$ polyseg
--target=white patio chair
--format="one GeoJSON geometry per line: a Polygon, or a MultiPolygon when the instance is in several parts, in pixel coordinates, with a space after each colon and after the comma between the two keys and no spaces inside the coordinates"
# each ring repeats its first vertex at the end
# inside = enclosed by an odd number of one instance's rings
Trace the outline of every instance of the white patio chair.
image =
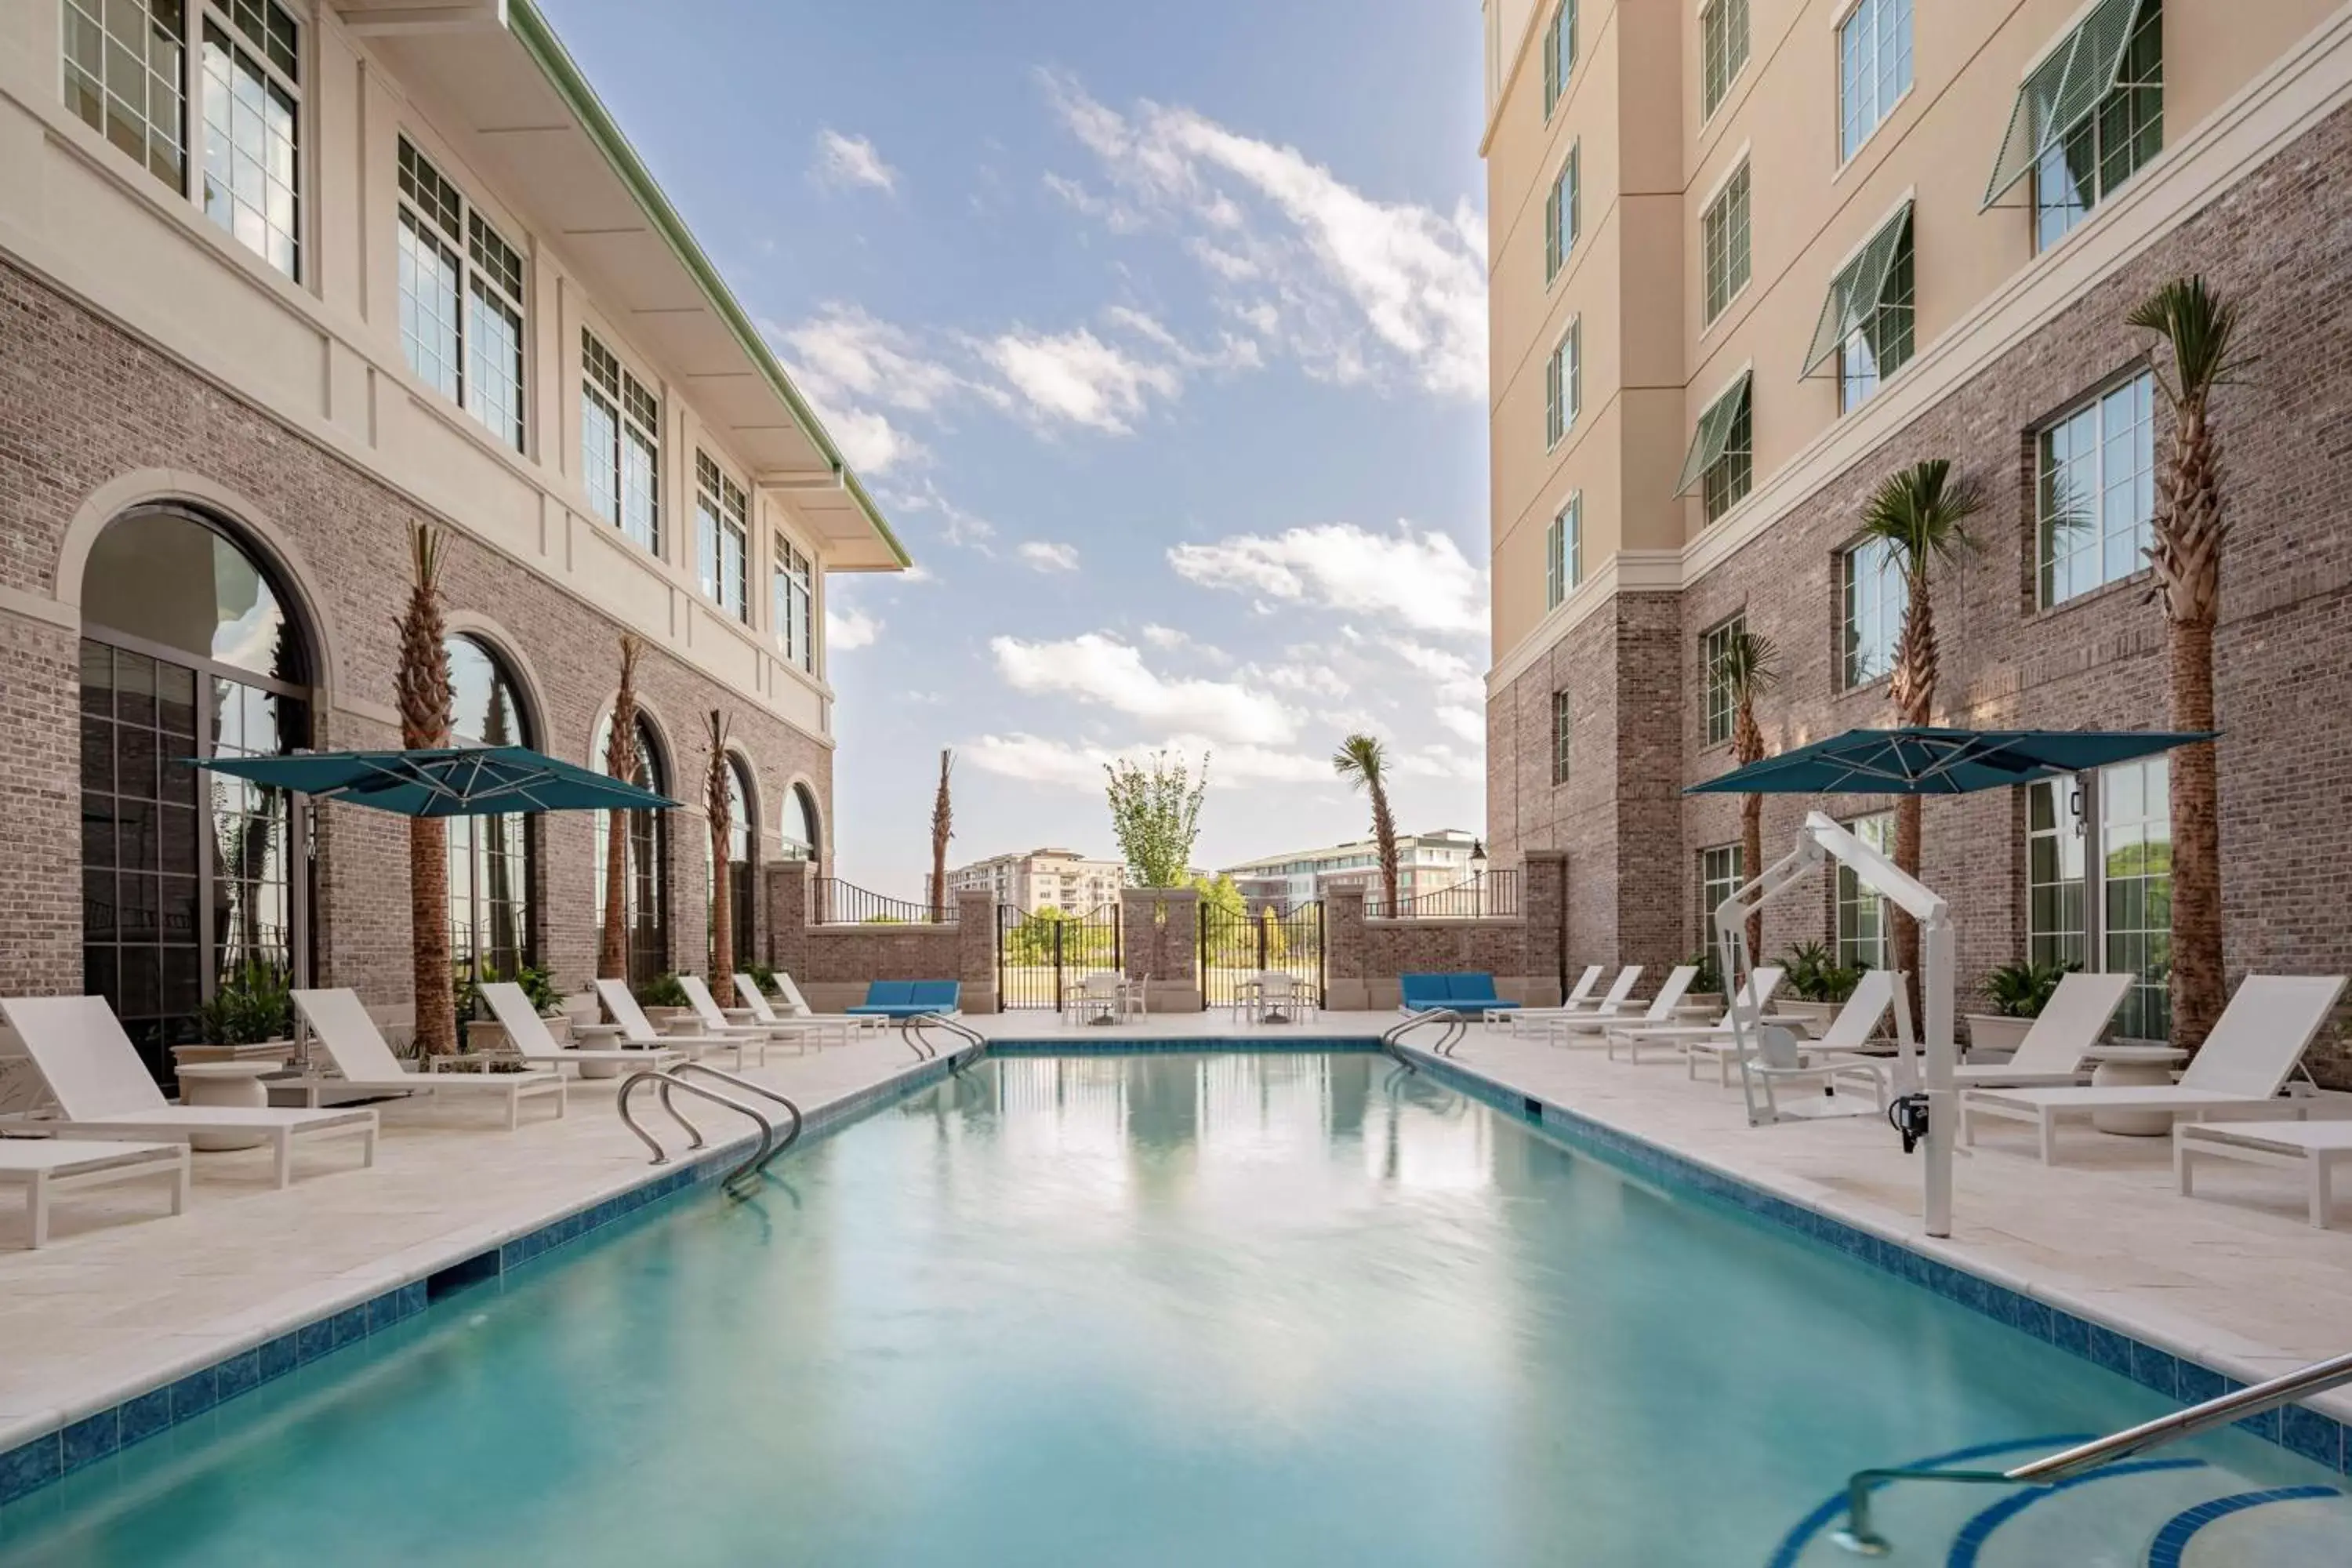
{"type": "Polygon", "coordinates": [[[869,1030],[876,1021],[840,1015],[817,1015],[811,1011],[786,973],[777,975],[788,1012],[779,1015],[751,975],[739,969],[734,975],[737,993],[756,1022],[773,1026],[793,1026],[804,1031],[805,1037],[821,1046],[830,1042],[853,1044],[860,1033],[869,1030]]]}
{"type": "MultiPolygon", "coordinates": [[[[1728,1007],[1721,1018],[1713,1025],[1648,1023],[1612,1026],[1604,1031],[1609,1056],[1613,1060],[1621,1045],[1626,1049],[1628,1061],[1639,1062],[1643,1049],[1663,1049],[1680,1057],[1691,1042],[1730,1034],[1731,1012],[1728,1007]]],[[[1777,992],[1785,973],[1780,965],[1766,965],[1753,969],[1734,1005],[1745,1007],[1752,1017],[1759,1017],[1777,992]]]]}
{"type": "Polygon", "coordinates": [[[707,1050],[733,1051],[736,1069],[742,1070],[748,1047],[759,1045],[764,1060],[764,1034],[756,1041],[744,1035],[665,1035],[655,1028],[625,980],[604,977],[593,982],[598,998],[617,1026],[620,1039],[628,1047],[676,1050],[695,1060],[707,1050]]]}
{"type": "Polygon", "coordinates": [[[518,1128],[524,1099],[551,1098],[557,1120],[566,1113],[565,1084],[562,1073],[542,1069],[516,1074],[419,1071],[406,1069],[387,1045],[355,990],[338,988],[292,991],[293,1003],[339,1076],[331,1078],[311,1073],[292,1080],[314,1109],[323,1090],[502,1101],[509,1131],[518,1128]]]}
{"type": "MultiPolygon", "coordinates": [[[[1557,1008],[1507,1009],[1490,1012],[1486,1016],[1487,1025],[1507,1026],[1513,1035],[1549,1036],[1561,1032],[1560,1026],[1574,1020],[1595,1021],[1620,1017],[1644,970],[1643,965],[1623,965],[1603,996],[1557,1008]]],[[[1660,1021],[1670,1021],[1672,1006],[1676,1005],[1696,967],[1674,972],[1685,975],[1681,984],[1673,986],[1673,998],[1660,1021]]],[[[1593,966],[1585,972],[1589,978],[1601,966],[1593,966]]]]}
{"type": "Polygon", "coordinates": [[[2009,1062],[1977,1066],[1958,1065],[1954,1074],[1957,1088],[2011,1088],[2065,1086],[2085,1082],[2084,1054],[2095,1045],[2129,990],[2133,977],[2127,973],[2078,972],[2065,974],[2009,1062]]]}
{"type": "Polygon", "coordinates": [[[681,1050],[563,1045],[556,1041],[520,985],[512,982],[484,983],[480,994],[506,1032],[514,1049],[529,1063],[556,1068],[569,1065],[581,1069],[583,1076],[614,1075],[622,1066],[661,1070],[689,1058],[681,1050]]]}

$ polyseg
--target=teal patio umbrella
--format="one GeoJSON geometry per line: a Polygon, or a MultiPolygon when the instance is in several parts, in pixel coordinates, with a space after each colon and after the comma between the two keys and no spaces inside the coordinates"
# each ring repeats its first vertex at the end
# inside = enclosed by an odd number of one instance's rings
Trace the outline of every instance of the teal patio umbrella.
{"type": "Polygon", "coordinates": [[[299,752],[287,756],[190,758],[195,766],[323,800],[335,800],[415,817],[447,817],[579,810],[670,809],[680,803],[644,788],[518,745],[376,752],[299,752]]]}
{"type": "Polygon", "coordinates": [[[2217,737],[2211,732],[2027,730],[1973,730],[1909,727],[1885,730],[1857,730],[1759,761],[1711,780],[1685,787],[1685,794],[1841,794],[1947,795],[2021,784],[2068,773],[2081,773],[2217,737]]]}

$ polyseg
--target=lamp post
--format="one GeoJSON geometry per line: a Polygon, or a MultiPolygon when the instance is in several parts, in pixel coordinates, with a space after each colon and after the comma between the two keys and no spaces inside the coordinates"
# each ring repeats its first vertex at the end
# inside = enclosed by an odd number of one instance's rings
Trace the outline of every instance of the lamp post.
{"type": "Polygon", "coordinates": [[[1475,839],[1469,860],[1473,887],[1473,915],[1484,915],[1483,879],[1488,866],[1487,853],[1482,839],[1475,839]]]}

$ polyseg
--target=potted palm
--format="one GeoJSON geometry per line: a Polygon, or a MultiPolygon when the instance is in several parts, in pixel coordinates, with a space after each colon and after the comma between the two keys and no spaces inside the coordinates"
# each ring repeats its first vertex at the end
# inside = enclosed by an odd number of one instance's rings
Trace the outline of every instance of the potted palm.
{"type": "Polygon", "coordinates": [[[181,1065],[260,1061],[284,1063],[294,1055],[293,1016],[289,978],[278,965],[260,960],[249,960],[221,980],[214,995],[202,1003],[195,1016],[202,1042],[173,1048],[174,1060],[181,1065]]]}
{"type": "Polygon", "coordinates": [[[635,994],[647,1019],[658,1032],[668,1033],[675,1023],[692,1018],[692,1004],[676,973],[665,972],[635,989],[635,994]]]}
{"type": "Polygon", "coordinates": [[[469,973],[457,979],[458,1016],[469,1054],[503,1052],[509,1044],[508,1031],[489,1013],[480,997],[480,984],[507,981],[520,985],[536,1013],[546,1021],[550,1034],[560,1045],[570,1040],[572,1020],[564,1007],[564,1001],[546,970],[525,963],[503,975],[494,968],[485,967],[478,980],[469,973]]]}
{"type": "Polygon", "coordinates": [[[1832,952],[1822,942],[1811,942],[1793,948],[1782,956],[1784,994],[1776,1002],[1775,1012],[1781,1016],[1805,1020],[1818,1036],[1851,996],[1864,972],[1861,968],[1838,964],[1832,952]]]}
{"type": "Polygon", "coordinates": [[[1713,950],[1706,947],[1685,960],[1697,969],[1690,986],[1685,992],[1683,1005],[1695,1010],[1717,1011],[1725,1005],[1725,990],[1713,950]]]}
{"type": "Polygon", "coordinates": [[[2079,966],[2074,964],[2041,963],[2029,961],[1998,966],[1988,974],[1980,991],[1992,1008],[1991,1013],[1966,1015],[1969,1043],[1969,1057],[1972,1062],[2006,1060],[2018,1047],[2066,973],[2079,966]]]}

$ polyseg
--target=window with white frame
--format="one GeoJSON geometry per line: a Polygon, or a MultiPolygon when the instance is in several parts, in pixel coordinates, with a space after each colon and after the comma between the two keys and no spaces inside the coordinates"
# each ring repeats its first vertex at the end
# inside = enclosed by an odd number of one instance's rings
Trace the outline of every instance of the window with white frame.
{"type": "Polygon", "coordinates": [[[1915,302],[1913,204],[1906,199],[1833,276],[1807,353],[1802,374],[1810,377],[1833,358],[1837,361],[1841,413],[1850,412],[1874,395],[1883,381],[1897,373],[1912,358],[1915,343],[1915,302]]]}
{"type": "Polygon", "coordinates": [[[1744,614],[1734,616],[1702,635],[1700,647],[1705,698],[1705,742],[1709,746],[1727,743],[1733,738],[1735,714],[1735,700],[1732,683],[1726,667],[1727,655],[1744,629],[1744,614]]]}
{"type": "Polygon", "coordinates": [[[2135,975],[2134,984],[2116,1021],[2116,1034],[2128,1038],[2164,1039],[2169,1035],[2170,837],[2168,758],[2159,756],[2100,771],[2100,889],[2105,970],[2135,975]]]}
{"type": "Polygon", "coordinates": [[[1748,164],[1744,160],[1707,206],[1702,217],[1702,252],[1705,294],[1705,322],[1712,323],[1749,280],[1751,265],[1749,219],[1750,176],[1748,164]]]}
{"type": "Polygon", "coordinates": [[[1839,574],[1843,590],[1842,684],[1850,689],[1881,679],[1890,674],[1907,603],[1907,584],[1886,542],[1869,538],[1841,552],[1839,574]]]}
{"type": "Polygon", "coordinates": [[[1580,142],[1571,145],[1552,184],[1546,201],[1546,284],[1555,280],[1572,252],[1580,230],[1580,142]]]}
{"type": "Polygon", "coordinates": [[[2144,372],[2059,416],[2039,433],[2036,496],[2040,602],[2045,608],[2142,571],[2153,538],[2154,493],[2154,376],[2144,372]]]}
{"type": "Polygon", "coordinates": [[[704,595],[748,625],[751,619],[747,578],[748,551],[748,493],[706,453],[697,450],[697,558],[698,584],[704,595]]]}
{"type": "Polygon", "coordinates": [[[2084,967],[2087,950],[2084,829],[2076,784],[2073,779],[2052,779],[2028,785],[2027,826],[2028,959],[2039,964],[2084,967]]]}
{"type": "Polygon", "coordinates": [[[1710,0],[1701,14],[1702,48],[1702,117],[1710,118],[1721,103],[1747,61],[1749,51],[1748,0],[1710,0]]]}
{"type": "Polygon", "coordinates": [[[597,516],[619,528],[627,538],[658,556],[662,547],[659,524],[660,407],[655,396],[593,332],[583,329],[583,479],[597,516]]]}
{"type": "Polygon", "coordinates": [[[288,277],[300,279],[300,23],[276,0],[62,0],[60,40],[64,97],[71,111],[173,190],[196,202],[215,224],[288,277]],[[187,64],[192,56],[203,62],[199,122],[189,126],[187,64]],[[187,138],[193,133],[199,156],[193,190],[187,138]]]}
{"type": "Polygon", "coordinates": [[[1572,320],[1549,358],[1547,368],[1547,449],[1556,447],[1574,424],[1580,408],[1580,317],[1572,320]]]}
{"type": "Polygon", "coordinates": [[[1570,782],[1571,764],[1573,712],[1570,696],[1565,689],[1553,691],[1551,705],[1551,783],[1556,788],[1570,782]]]}
{"type": "Polygon", "coordinates": [[[1544,117],[1549,122],[1571,78],[1577,53],[1578,0],[1559,0],[1547,23],[1542,44],[1544,76],[1544,117]]]}
{"type": "Polygon", "coordinates": [[[1581,582],[1581,499],[1580,491],[1573,492],[1548,527],[1546,541],[1547,609],[1557,608],[1581,582]]]}
{"type": "MultiPolygon", "coordinates": [[[[1888,966],[1888,914],[1885,897],[1862,882],[1852,868],[1840,863],[1836,877],[1836,962],[1841,967],[1882,969],[1888,966]]],[[[1892,854],[1895,821],[1893,813],[1882,813],[1853,821],[1845,826],[1864,845],[1887,856],[1892,854]]]]}
{"type": "Polygon", "coordinates": [[[771,627],[786,661],[814,674],[815,667],[814,577],[811,560],[781,532],[772,538],[771,627]]]}
{"type": "Polygon", "coordinates": [[[1748,495],[1753,480],[1753,443],[1751,401],[1752,373],[1745,371],[1704,411],[1698,420],[1675,494],[1682,496],[1696,486],[1701,488],[1705,519],[1711,524],[1748,495]]]}
{"type": "Polygon", "coordinates": [[[1714,951],[1713,912],[1739,889],[1745,882],[1744,848],[1739,843],[1704,847],[1699,854],[1699,887],[1698,937],[1701,952],[1714,951]]]}
{"type": "MultiPolygon", "coordinates": [[[[2088,216],[2092,209],[2151,160],[2162,148],[2163,64],[2160,0],[2142,0],[2106,90],[2075,127],[2043,149],[2033,165],[2032,183],[2037,249],[2055,245],[2088,216]]],[[[2110,0],[2108,10],[2120,10],[2116,0],[2110,0]]]]}
{"type": "Polygon", "coordinates": [[[1841,162],[1851,159],[1892,110],[1895,102],[1908,90],[1913,81],[1912,0],[1861,0],[1839,26],[1841,162]]]}
{"type": "Polygon", "coordinates": [[[505,444],[520,452],[526,444],[524,394],[524,270],[521,257],[415,145],[403,136],[397,149],[398,216],[396,238],[401,331],[406,360],[415,374],[460,406],[505,444]]]}

